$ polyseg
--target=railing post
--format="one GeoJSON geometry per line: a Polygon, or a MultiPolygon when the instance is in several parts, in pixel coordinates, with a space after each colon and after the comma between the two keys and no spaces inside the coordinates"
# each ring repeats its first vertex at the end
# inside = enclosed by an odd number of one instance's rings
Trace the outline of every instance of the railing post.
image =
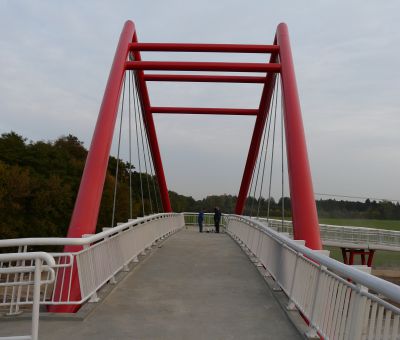
{"type": "Polygon", "coordinates": [[[295,310],[296,308],[295,304],[293,300],[293,293],[295,282],[297,272],[298,262],[299,258],[303,255],[297,252],[296,253],[296,259],[293,274],[291,285],[289,293],[289,300],[288,304],[286,308],[289,310],[295,310]]]}
{"type": "Polygon", "coordinates": [[[319,338],[318,334],[314,326],[315,320],[315,313],[316,305],[319,293],[319,289],[321,278],[321,277],[323,270],[323,266],[319,265],[318,268],[318,273],[317,282],[315,288],[314,296],[313,299],[311,312],[309,320],[309,329],[307,330],[305,335],[309,338],[319,338]]]}
{"type": "Polygon", "coordinates": [[[352,294],[355,294],[350,298],[354,299],[352,305],[352,309],[350,312],[349,318],[347,322],[348,327],[346,327],[345,338],[351,340],[357,340],[361,339],[362,334],[363,330],[363,323],[364,319],[365,307],[367,299],[366,296],[362,295],[362,292],[366,292],[368,291],[367,287],[357,284],[358,291],[353,290],[352,294]]]}
{"type": "Polygon", "coordinates": [[[36,257],[35,262],[34,280],[33,295],[32,319],[31,332],[32,340],[38,340],[39,320],[40,295],[41,276],[42,266],[42,260],[36,257]]]}
{"type": "MultiPolygon", "coordinates": [[[[10,316],[12,315],[16,315],[20,314],[19,309],[19,304],[18,306],[19,299],[20,287],[18,287],[14,285],[12,288],[10,311],[6,314],[10,316]],[[16,290],[17,292],[17,298],[16,295],[16,290]]],[[[18,280],[20,275],[16,274],[14,274],[14,282],[15,284],[18,280]]],[[[24,247],[20,246],[18,248],[18,253],[22,253],[23,248],[24,247]]],[[[16,261],[16,265],[17,267],[21,265],[21,264],[20,260],[16,261]]]]}
{"type": "MultiPolygon", "coordinates": [[[[95,291],[90,295],[90,299],[87,301],[91,303],[96,303],[100,301],[100,299],[97,294],[97,291],[95,291]]],[[[93,259],[91,255],[88,255],[91,269],[93,269],[93,259]]],[[[89,244],[85,244],[83,247],[84,249],[88,249],[90,248],[90,246],[89,244]]],[[[83,237],[81,238],[85,238],[93,235],[89,234],[85,234],[81,236],[83,237]]],[[[89,252],[91,250],[88,250],[88,251],[89,252]]]]}

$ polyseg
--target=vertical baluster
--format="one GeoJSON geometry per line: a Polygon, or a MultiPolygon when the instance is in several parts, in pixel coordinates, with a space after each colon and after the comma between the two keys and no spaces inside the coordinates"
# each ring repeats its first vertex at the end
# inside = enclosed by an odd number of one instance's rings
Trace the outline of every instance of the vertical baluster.
{"type": "Polygon", "coordinates": [[[385,315],[385,319],[383,333],[383,340],[388,340],[389,338],[390,325],[392,316],[392,311],[388,310],[386,310],[385,315]]]}

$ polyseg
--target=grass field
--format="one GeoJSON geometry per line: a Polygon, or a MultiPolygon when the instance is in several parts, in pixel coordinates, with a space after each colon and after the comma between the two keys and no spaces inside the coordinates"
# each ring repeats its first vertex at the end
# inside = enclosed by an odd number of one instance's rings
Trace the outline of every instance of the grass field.
{"type": "Polygon", "coordinates": [[[319,221],[322,224],[328,224],[346,226],[355,226],[372,228],[392,230],[400,231],[400,220],[385,220],[363,219],[354,219],[332,218],[320,218],[319,221]]]}
{"type": "MultiPolygon", "coordinates": [[[[400,231],[400,220],[388,220],[366,219],[362,219],[340,218],[319,218],[319,224],[327,224],[345,226],[354,226],[381,229],[400,231]]],[[[281,217],[271,217],[274,219],[281,219],[281,217]]],[[[291,220],[291,218],[289,217],[284,220],[291,220]]]]}

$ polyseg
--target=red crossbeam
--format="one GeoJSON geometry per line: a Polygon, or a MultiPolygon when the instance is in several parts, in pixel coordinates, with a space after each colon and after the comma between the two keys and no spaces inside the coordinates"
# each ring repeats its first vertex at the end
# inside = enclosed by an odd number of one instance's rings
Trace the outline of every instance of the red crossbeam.
{"type": "Polygon", "coordinates": [[[280,64],[274,63],[246,63],[224,62],[188,62],[166,61],[127,61],[125,64],[125,69],[130,70],[154,70],[177,71],[210,71],[233,72],[270,72],[279,73],[281,69],[280,64]]]}
{"type": "Polygon", "coordinates": [[[175,82],[208,82],[231,83],[265,83],[266,77],[248,76],[233,76],[211,75],[183,75],[161,74],[145,74],[143,78],[147,81],[152,81],[175,82]]]}
{"type": "Polygon", "coordinates": [[[233,44],[204,44],[182,43],[131,43],[128,48],[132,51],[155,51],[178,52],[201,52],[244,53],[275,53],[279,52],[279,45],[255,45],[233,44]]]}
{"type": "Polygon", "coordinates": [[[174,114],[199,114],[222,115],[257,115],[259,110],[255,109],[251,109],[231,108],[210,108],[188,107],[151,107],[151,113],[174,114]]]}

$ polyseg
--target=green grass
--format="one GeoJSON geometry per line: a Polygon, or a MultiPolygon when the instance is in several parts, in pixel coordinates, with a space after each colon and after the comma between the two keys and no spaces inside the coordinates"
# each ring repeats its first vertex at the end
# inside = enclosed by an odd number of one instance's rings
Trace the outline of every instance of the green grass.
{"type": "Polygon", "coordinates": [[[382,229],[393,230],[400,231],[400,220],[383,220],[367,219],[333,218],[320,218],[319,221],[322,224],[328,224],[346,226],[355,226],[371,228],[382,229]]]}
{"type": "MultiPolygon", "coordinates": [[[[319,224],[327,224],[343,226],[354,226],[381,229],[400,231],[400,220],[388,220],[366,219],[362,219],[340,218],[319,218],[319,224]]],[[[281,219],[281,217],[271,217],[274,219],[281,219]]],[[[291,220],[291,216],[284,219],[287,220],[291,220]]]]}

